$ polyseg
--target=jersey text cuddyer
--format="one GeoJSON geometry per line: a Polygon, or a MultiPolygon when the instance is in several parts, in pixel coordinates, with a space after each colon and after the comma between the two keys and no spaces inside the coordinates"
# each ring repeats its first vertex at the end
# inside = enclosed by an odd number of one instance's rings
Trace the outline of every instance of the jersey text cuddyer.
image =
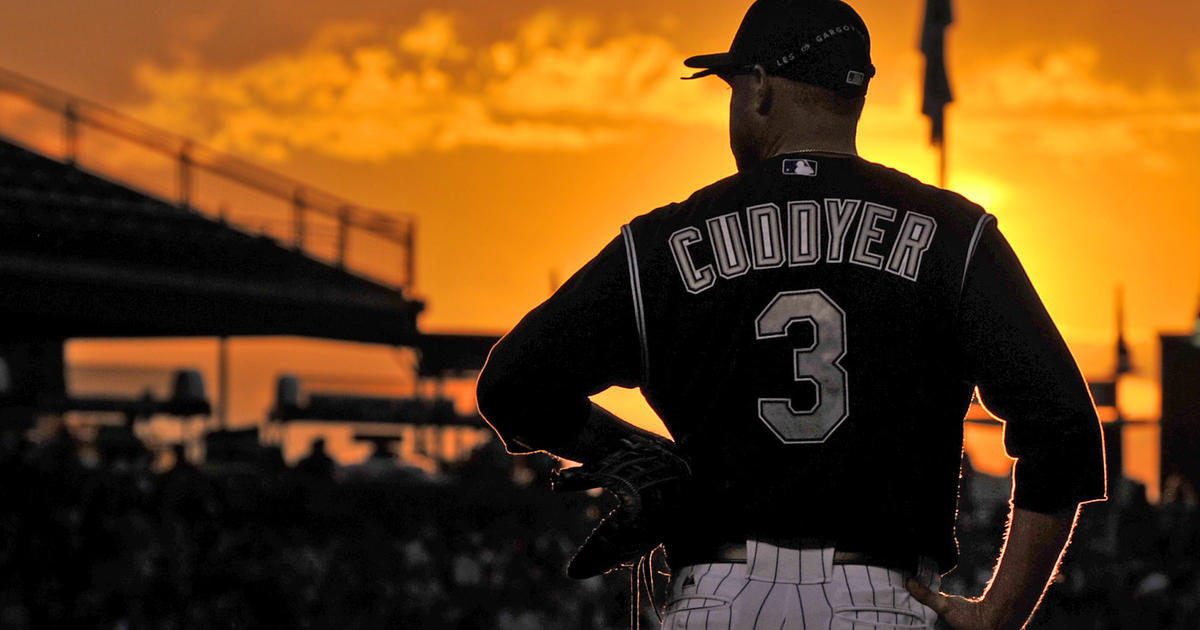
{"type": "Polygon", "coordinates": [[[931,246],[937,225],[933,218],[916,212],[906,212],[893,245],[886,258],[877,249],[890,225],[894,225],[899,211],[891,207],[858,199],[825,199],[822,204],[814,200],[788,201],[785,230],[782,210],[778,204],[768,203],[746,207],[744,224],[740,213],[732,212],[705,220],[716,269],[711,265],[696,266],[688,248],[703,242],[703,231],[697,226],[684,227],[670,234],[668,243],[681,279],[690,293],[700,293],[715,285],[717,275],[728,280],[743,275],[751,269],[755,270],[812,265],[819,262],[840,263],[844,261],[888,272],[912,281],[917,281],[923,253],[931,246]],[[847,237],[850,225],[861,208],[862,216],[847,252],[847,237]],[[822,232],[818,226],[824,217],[826,247],[822,249],[822,232]]]}

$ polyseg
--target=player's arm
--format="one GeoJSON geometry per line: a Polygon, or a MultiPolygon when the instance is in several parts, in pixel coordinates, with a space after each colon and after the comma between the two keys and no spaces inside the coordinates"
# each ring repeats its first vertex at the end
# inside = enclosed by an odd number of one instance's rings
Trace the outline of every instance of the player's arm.
{"type": "Polygon", "coordinates": [[[960,319],[964,369],[979,388],[981,400],[990,412],[1005,421],[1005,448],[1015,458],[1010,531],[988,591],[979,600],[968,600],[915,590],[916,595],[940,613],[956,628],[1019,628],[1026,622],[1040,600],[1067,545],[1079,504],[1105,498],[1105,475],[1102,433],[1090,394],[1074,360],[1010,246],[992,223],[985,230],[968,269],[962,297],[960,319]]]}
{"type": "Polygon", "coordinates": [[[917,599],[934,610],[950,627],[960,630],[1004,630],[1021,628],[1031,616],[1041,599],[1067,546],[1078,512],[1078,505],[1058,512],[1047,514],[1016,508],[1012,512],[1007,536],[994,576],[982,597],[970,599],[933,592],[913,578],[905,585],[917,599]]]}
{"type": "Polygon", "coordinates": [[[502,439],[510,453],[545,451],[582,463],[615,449],[622,436],[641,431],[592,403],[588,397],[613,385],[634,386],[640,382],[641,366],[626,257],[622,241],[618,238],[610,243],[546,301],[528,314],[493,348],[479,377],[476,394],[480,412],[502,439]]]}
{"type": "Polygon", "coordinates": [[[960,304],[960,323],[964,371],[978,387],[980,400],[989,412],[1004,422],[1004,445],[1009,455],[1016,459],[1013,474],[1013,502],[1016,507],[1043,513],[1055,513],[1075,505],[1105,498],[1105,466],[1101,427],[1087,385],[1075,361],[1011,247],[992,222],[985,230],[969,267],[960,304]]]}

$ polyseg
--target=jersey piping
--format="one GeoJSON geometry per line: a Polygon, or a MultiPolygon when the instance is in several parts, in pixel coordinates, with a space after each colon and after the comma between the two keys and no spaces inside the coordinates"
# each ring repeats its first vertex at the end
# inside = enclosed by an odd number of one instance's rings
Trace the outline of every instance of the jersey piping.
{"type": "Polygon", "coordinates": [[[977,222],[968,247],[961,281],[959,295],[961,296],[964,289],[969,267],[979,241],[987,224],[990,220],[994,220],[993,216],[985,213],[977,222]]]}
{"type": "Polygon", "coordinates": [[[641,354],[642,379],[643,383],[648,379],[649,371],[649,355],[647,339],[644,306],[634,238],[630,226],[627,224],[622,226],[621,231],[625,243],[634,313],[641,354]]]}

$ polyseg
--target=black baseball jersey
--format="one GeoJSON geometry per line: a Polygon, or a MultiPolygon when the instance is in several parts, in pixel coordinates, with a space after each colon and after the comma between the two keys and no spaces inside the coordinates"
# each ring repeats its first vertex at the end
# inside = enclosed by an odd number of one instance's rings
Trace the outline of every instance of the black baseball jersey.
{"type": "Polygon", "coordinates": [[[497,386],[479,399],[482,412],[515,452],[516,442],[550,450],[578,433],[589,408],[588,396],[612,385],[639,386],[693,465],[696,481],[691,509],[680,513],[675,537],[681,544],[758,537],[822,539],[853,550],[928,554],[946,571],[955,563],[954,528],[965,416],[976,385],[986,407],[1006,422],[1005,447],[1015,462],[1015,505],[1044,513],[1105,496],[1102,438],[1099,423],[1081,373],[992,215],[960,196],[856,157],[792,154],[778,156],[631,221],[611,243],[495,346],[484,372],[497,386]]]}

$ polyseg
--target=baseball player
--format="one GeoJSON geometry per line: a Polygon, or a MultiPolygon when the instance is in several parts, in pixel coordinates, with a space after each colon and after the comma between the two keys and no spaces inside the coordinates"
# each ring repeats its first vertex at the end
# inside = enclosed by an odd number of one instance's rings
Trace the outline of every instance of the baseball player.
{"type": "MultiPolygon", "coordinates": [[[[968,200],[857,156],[856,128],[873,71],[867,28],[851,7],[837,0],[757,0],[748,10],[728,52],[688,58],[696,77],[714,75],[731,85],[730,139],[738,173],[630,221],[608,245],[494,347],[477,385],[479,408],[513,454],[543,450],[583,463],[582,472],[598,485],[621,488],[622,505],[585,545],[619,549],[624,517],[666,501],[665,494],[637,494],[652,485],[639,470],[654,449],[642,449],[635,465],[619,455],[653,439],[589,402],[588,396],[612,386],[639,387],[675,440],[653,447],[678,455],[677,502],[635,529],[643,544],[655,528],[672,571],[663,627],[671,629],[946,627],[965,629],[1021,628],[1035,609],[1069,539],[1080,504],[1105,497],[1101,428],[1081,373],[992,215],[968,200]],[[939,593],[939,576],[956,566],[955,520],[965,415],[976,387],[984,404],[1005,423],[1005,447],[1015,461],[1011,523],[993,580],[982,597],[970,600],[939,593]]],[[[571,569],[579,576],[605,567],[581,551],[571,569]]]]}

